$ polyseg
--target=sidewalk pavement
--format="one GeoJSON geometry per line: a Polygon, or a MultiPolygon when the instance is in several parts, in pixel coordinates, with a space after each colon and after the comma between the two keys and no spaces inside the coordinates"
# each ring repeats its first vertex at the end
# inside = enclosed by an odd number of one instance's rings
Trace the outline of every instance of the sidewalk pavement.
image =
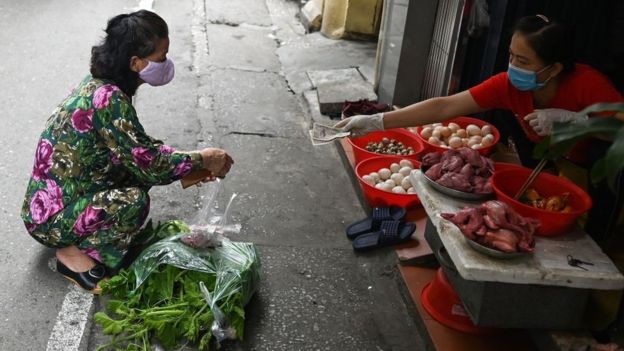
{"type": "MultiPolygon", "coordinates": [[[[312,121],[333,122],[316,111],[313,87],[307,76],[310,71],[354,68],[368,79],[372,79],[376,44],[329,40],[317,33],[305,34],[296,16],[299,9],[297,2],[282,0],[214,0],[181,2],[170,0],[156,0],[154,10],[164,15],[170,25],[171,39],[170,55],[179,67],[171,87],[161,89],[141,88],[136,100],[137,110],[149,132],[158,137],[167,135],[165,142],[181,148],[211,146],[222,147],[231,153],[236,163],[227,178],[222,182],[221,204],[234,192],[240,195],[232,209],[232,220],[242,224],[242,232],[231,239],[256,242],[262,260],[264,276],[257,294],[248,306],[245,341],[226,344],[225,350],[335,350],[348,351],[377,350],[425,350],[409,298],[405,298],[393,250],[382,250],[364,255],[354,253],[343,231],[347,224],[366,216],[335,146],[313,147],[307,133],[312,121]]],[[[202,188],[182,191],[175,185],[152,190],[152,218],[161,220],[173,218],[191,219],[201,202],[202,188]]],[[[105,340],[98,326],[91,325],[89,351],[105,340]]]]}

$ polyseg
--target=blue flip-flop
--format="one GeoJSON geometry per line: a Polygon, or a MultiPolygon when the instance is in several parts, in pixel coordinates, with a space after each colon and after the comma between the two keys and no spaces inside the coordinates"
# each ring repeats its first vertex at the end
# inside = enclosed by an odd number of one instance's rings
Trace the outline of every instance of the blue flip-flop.
{"type": "Polygon", "coordinates": [[[412,233],[416,230],[416,225],[413,223],[408,223],[400,221],[383,221],[380,226],[379,230],[373,232],[360,235],[353,240],[353,248],[357,251],[365,251],[383,247],[395,245],[410,240],[412,233]]]}
{"type": "Polygon", "coordinates": [[[358,221],[350,225],[346,229],[346,234],[349,239],[352,240],[361,234],[368,233],[378,230],[382,221],[398,221],[403,219],[406,214],[406,209],[399,207],[376,207],[372,209],[372,216],[358,221]]]}

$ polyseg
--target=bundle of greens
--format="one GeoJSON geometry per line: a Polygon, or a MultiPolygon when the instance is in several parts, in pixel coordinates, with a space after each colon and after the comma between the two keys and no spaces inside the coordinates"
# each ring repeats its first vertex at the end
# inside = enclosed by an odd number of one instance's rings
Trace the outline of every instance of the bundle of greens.
{"type": "Polygon", "coordinates": [[[245,314],[244,307],[256,290],[260,272],[260,264],[254,244],[234,242],[225,239],[220,247],[208,249],[193,249],[179,240],[189,229],[183,222],[176,221],[167,223],[153,231],[154,237],[166,237],[149,246],[127,270],[123,270],[102,285],[104,293],[112,296],[107,304],[107,312],[96,312],[95,321],[102,326],[104,333],[113,336],[112,341],[97,350],[124,347],[128,350],[151,350],[150,342],[153,338],[166,348],[171,349],[187,343],[198,343],[200,350],[208,350],[212,336],[217,337],[217,342],[226,337],[242,338],[245,314]],[[168,238],[162,232],[178,232],[168,238]]]}

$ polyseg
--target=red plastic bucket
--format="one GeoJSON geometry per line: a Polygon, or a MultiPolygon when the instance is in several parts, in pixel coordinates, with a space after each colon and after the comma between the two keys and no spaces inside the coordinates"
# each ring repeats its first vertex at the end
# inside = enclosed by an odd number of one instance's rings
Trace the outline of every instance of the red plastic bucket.
{"type": "Polygon", "coordinates": [[[356,164],[362,161],[373,157],[384,156],[384,154],[375,153],[366,150],[366,147],[369,142],[381,142],[382,138],[394,139],[403,143],[405,147],[413,147],[414,153],[410,155],[404,155],[399,157],[415,160],[422,151],[423,147],[419,139],[415,135],[411,135],[404,131],[392,129],[389,130],[372,132],[364,136],[356,138],[347,138],[347,140],[352,146],[356,164]]]}
{"type": "Polygon", "coordinates": [[[357,176],[364,193],[365,198],[371,207],[377,207],[396,206],[406,208],[412,208],[421,206],[421,202],[416,194],[399,194],[385,191],[374,187],[363,180],[362,176],[375,172],[382,168],[388,168],[393,163],[399,163],[400,160],[407,159],[413,163],[415,169],[420,168],[420,162],[406,157],[396,156],[380,156],[367,159],[356,165],[355,172],[357,176]]]}
{"type": "Polygon", "coordinates": [[[441,267],[437,271],[433,280],[424,287],[421,293],[421,303],[424,309],[430,314],[433,319],[446,326],[455,330],[467,333],[479,335],[490,334],[498,330],[494,328],[488,328],[476,326],[469,317],[466,312],[461,301],[446,277],[441,267]]]}
{"type": "Polygon", "coordinates": [[[536,208],[513,199],[513,197],[529,176],[532,170],[524,167],[496,171],[491,179],[493,189],[499,200],[508,204],[523,216],[540,220],[541,226],[537,228],[535,235],[546,236],[555,236],[564,234],[570,231],[575,227],[577,218],[592,208],[592,201],[588,194],[581,188],[564,178],[543,172],[538,175],[531,187],[535,189],[541,196],[546,197],[569,193],[568,203],[573,210],[567,213],[553,212],[536,208]]]}
{"type": "MultiPolygon", "coordinates": [[[[485,125],[490,125],[492,129],[492,133],[494,137],[494,142],[489,146],[478,149],[479,153],[483,155],[489,155],[492,151],[495,146],[500,140],[500,132],[492,125],[482,120],[474,118],[461,116],[446,121],[442,123],[445,127],[450,123],[454,123],[458,124],[462,128],[466,128],[469,124],[473,124],[482,127],[485,125]]],[[[420,127],[415,128],[415,134],[420,140],[424,147],[427,152],[435,151],[439,152],[443,152],[450,149],[450,148],[438,146],[430,143],[421,136],[422,126],[418,126],[420,127]]]]}

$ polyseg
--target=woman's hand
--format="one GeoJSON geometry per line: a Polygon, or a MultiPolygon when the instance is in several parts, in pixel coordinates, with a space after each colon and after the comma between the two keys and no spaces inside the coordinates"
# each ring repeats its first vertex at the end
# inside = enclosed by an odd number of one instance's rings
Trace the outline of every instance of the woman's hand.
{"type": "Polygon", "coordinates": [[[540,109],[542,110],[537,110],[525,116],[524,118],[537,134],[541,136],[546,136],[552,134],[552,127],[554,122],[575,122],[585,120],[589,117],[571,111],[560,109],[540,109]]]}
{"type": "Polygon", "coordinates": [[[377,113],[379,114],[367,115],[360,115],[349,117],[334,125],[334,128],[340,129],[343,131],[347,131],[351,132],[353,136],[362,136],[374,131],[380,130],[384,130],[383,113],[377,113]]]}
{"type": "Polygon", "coordinates": [[[231,167],[234,162],[232,158],[223,150],[218,148],[206,148],[199,151],[202,157],[203,163],[203,167],[207,170],[211,172],[214,177],[218,177],[222,178],[228,173],[231,167]]]}

